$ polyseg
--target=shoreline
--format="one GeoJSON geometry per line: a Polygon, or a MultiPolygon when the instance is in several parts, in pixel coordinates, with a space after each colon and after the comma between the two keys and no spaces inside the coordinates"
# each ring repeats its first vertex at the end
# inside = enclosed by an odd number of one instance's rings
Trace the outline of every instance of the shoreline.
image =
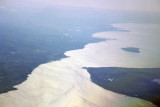
{"type": "MultiPolygon", "coordinates": [[[[117,34],[122,33],[128,35],[127,33],[131,33],[133,32],[126,32],[110,31],[112,32],[98,33],[94,34],[93,37],[105,38],[118,39],[116,40],[109,40],[111,41],[106,40],[101,42],[88,44],[82,49],[68,51],[64,53],[67,57],[62,59],[58,61],[55,61],[40,65],[36,68],[33,71],[28,77],[26,81],[19,85],[15,86],[18,90],[8,92],[4,94],[0,94],[0,104],[4,107],[14,107],[12,106],[21,107],[50,107],[48,106],[65,107],[79,106],[86,107],[96,107],[100,106],[104,107],[108,106],[113,107],[156,107],[155,105],[150,102],[140,99],[119,94],[106,90],[97,85],[92,82],[89,73],[82,67],[105,67],[110,66],[110,67],[114,66],[129,67],[142,67],[150,65],[150,66],[156,66],[157,62],[145,64],[143,62],[149,59],[142,58],[142,61],[135,63],[143,54],[143,50],[139,57],[137,54],[135,57],[133,57],[135,54],[126,53],[122,51],[119,51],[121,46],[126,46],[127,43],[120,44],[118,45],[117,41],[125,39],[125,35],[123,38],[117,36],[117,34]],[[119,52],[119,55],[113,54],[119,52]],[[131,64],[127,62],[131,60],[131,64]],[[99,55],[102,58],[98,58],[99,55]],[[122,59],[125,58],[125,61],[122,59]],[[127,54],[127,59],[126,57],[127,54]]],[[[135,45],[134,42],[129,42],[133,45],[135,45]]],[[[151,55],[150,53],[146,55],[151,55]]],[[[143,43],[142,46],[143,48],[143,43]]]]}
{"type": "Polygon", "coordinates": [[[157,96],[160,96],[160,92],[159,91],[160,89],[158,81],[160,76],[160,68],[131,68],[113,67],[101,67],[95,68],[90,67],[88,68],[84,68],[90,73],[91,77],[91,81],[107,90],[108,90],[121,94],[129,96],[143,99],[149,101],[153,103],[159,107],[160,105],[159,101],[160,101],[159,97],[157,96]]]}

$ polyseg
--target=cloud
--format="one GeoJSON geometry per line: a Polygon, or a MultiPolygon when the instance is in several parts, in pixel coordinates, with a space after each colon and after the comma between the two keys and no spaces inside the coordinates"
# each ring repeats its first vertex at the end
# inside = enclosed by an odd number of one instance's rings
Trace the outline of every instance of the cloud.
{"type": "Polygon", "coordinates": [[[0,6],[0,9],[6,8],[4,6],[0,6]]]}
{"type": "Polygon", "coordinates": [[[16,12],[18,10],[14,9],[9,10],[12,12],[16,12]]]}
{"type": "Polygon", "coordinates": [[[64,34],[65,36],[69,36],[69,34],[64,34]]]}
{"type": "Polygon", "coordinates": [[[81,30],[77,29],[74,31],[81,32],[79,31],[81,30]]]}

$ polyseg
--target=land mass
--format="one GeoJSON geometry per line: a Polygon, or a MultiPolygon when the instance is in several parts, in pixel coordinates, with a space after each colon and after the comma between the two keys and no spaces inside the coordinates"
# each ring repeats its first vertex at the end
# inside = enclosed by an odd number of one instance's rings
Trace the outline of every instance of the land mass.
{"type": "Polygon", "coordinates": [[[128,47],[126,48],[121,48],[122,50],[130,52],[139,53],[140,53],[140,52],[139,48],[132,47],[128,47]]]}
{"type": "Polygon", "coordinates": [[[154,80],[159,78],[160,76],[160,68],[130,68],[112,67],[104,67],[100,68],[86,68],[90,74],[91,76],[91,80],[98,85],[108,90],[110,90],[117,93],[124,94],[130,96],[144,99],[150,101],[159,106],[160,106],[160,85],[156,82],[154,82],[154,80]]]}

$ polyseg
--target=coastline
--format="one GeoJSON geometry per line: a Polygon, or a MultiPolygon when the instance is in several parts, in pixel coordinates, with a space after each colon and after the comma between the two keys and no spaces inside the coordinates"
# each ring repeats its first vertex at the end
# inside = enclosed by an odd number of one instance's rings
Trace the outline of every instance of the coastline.
{"type": "Polygon", "coordinates": [[[90,73],[92,82],[102,87],[107,90],[108,90],[121,94],[125,95],[142,99],[149,101],[153,103],[159,107],[160,105],[160,97],[159,99],[160,93],[159,91],[160,89],[159,79],[160,75],[160,68],[131,68],[113,67],[99,67],[95,68],[84,68],[90,73]]]}
{"type": "MultiPolygon", "coordinates": [[[[141,54],[137,55],[123,52],[119,47],[127,46],[129,45],[140,46],[135,41],[127,42],[128,33],[139,34],[143,32],[135,32],[130,29],[129,28],[130,32],[117,32],[119,31],[103,32],[94,34],[93,37],[103,38],[108,39],[112,39],[96,43],[92,43],[87,45],[82,49],[74,50],[65,52],[65,55],[69,57],[56,61],[50,62],[46,64],[43,64],[34,69],[32,73],[28,77],[26,81],[19,85],[15,86],[18,90],[8,92],[4,94],[0,94],[0,104],[4,107],[14,107],[12,106],[21,107],[48,107],[52,106],[61,107],[70,107],[74,106],[91,107],[96,107],[100,106],[105,107],[107,106],[114,107],[157,107],[150,102],[144,100],[115,93],[104,89],[97,85],[92,82],[91,81],[89,73],[82,67],[110,67],[114,66],[119,67],[149,67],[157,67],[159,63],[159,59],[155,60],[155,62],[144,63],[144,61],[152,59],[154,57],[145,57],[157,53],[146,53],[145,45],[141,44],[142,52],[141,54]],[[120,33],[127,36],[119,37],[120,33]],[[137,60],[141,57],[141,61],[137,60]],[[119,53],[118,55],[112,53],[119,53]],[[121,41],[127,41],[123,43],[121,41]]],[[[127,29],[123,25],[128,25],[126,24],[124,24],[117,26],[121,28],[127,29]]],[[[133,40],[136,38],[130,35],[128,36],[133,40]]],[[[134,26],[134,24],[128,24],[130,26],[134,26]]]]}

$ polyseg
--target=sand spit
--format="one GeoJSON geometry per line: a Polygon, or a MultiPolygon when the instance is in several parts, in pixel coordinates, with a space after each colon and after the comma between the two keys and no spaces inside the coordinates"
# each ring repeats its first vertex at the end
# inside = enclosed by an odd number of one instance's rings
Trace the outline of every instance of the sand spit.
{"type": "Polygon", "coordinates": [[[15,86],[18,90],[9,92],[4,94],[0,94],[0,107],[157,107],[151,103],[141,99],[130,97],[112,92],[104,89],[91,82],[89,73],[82,67],[109,67],[113,66],[120,67],[160,67],[160,62],[159,58],[160,52],[157,46],[160,46],[158,34],[160,34],[160,26],[156,25],[152,25],[132,24],[118,24],[114,26],[130,30],[130,32],[119,32],[115,31],[98,33],[92,36],[97,37],[109,39],[114,39],[112,40],[107,40],[102,42],[90,44],[86,45],[84,49],[75,50],[66,52],[65,55],[70,56],[59,61],[55,61],[45,64],[39,66],[33,70],[32,74],[30,74],[26,81],[19,85],[15,86]],[[126,52],[120,49],[126,47],[135,47],[140,48],[141,52],[138,54],[126,52]]]}

